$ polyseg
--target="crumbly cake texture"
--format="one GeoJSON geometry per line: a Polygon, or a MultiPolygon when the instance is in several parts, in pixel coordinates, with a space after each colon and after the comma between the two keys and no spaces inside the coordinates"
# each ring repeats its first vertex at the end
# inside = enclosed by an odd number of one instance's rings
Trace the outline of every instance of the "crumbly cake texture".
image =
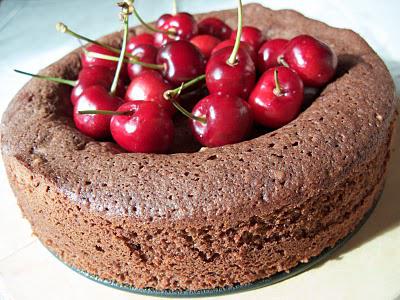
{"type": "MultiPolygon", "coordinates": [[[[330,45],[339,56],[338,78],[327,86],[313,104],[295,120],[282,128],[241,143],[197,152],[162,155],[123,153],[114,143],[94,141],[74,129],[69,101],[69,88],[53,83],[32,79],[14,98],[3,116],[1,131],[2,154],[11,185],[24,215],[32,225],[33,231],[44,244],[68,264],[103,278],[139,288],[149,287],[159,290],[200,290],[248,283],[288,270],[318,254],[351,232],[377,199],[383,186],[396,114],[394,84],[383,62],[360,36],[349,30],[333,28],[289,10],[273,11],[256,4],[244,6],[244,24],[257,26],[270,38],[279,37],[288,38],[304,33],[312,35],[330,45]]],[[[75,79],[81,67],[77,50],[41,72],[48,75],[75,79]]],[[[236,23],[236,9],[203,14],[195,17],[217,16],[234,28],[236,23]]],[[[117,46],[121,35],[116,33],[102,39],[117,46]]]]}

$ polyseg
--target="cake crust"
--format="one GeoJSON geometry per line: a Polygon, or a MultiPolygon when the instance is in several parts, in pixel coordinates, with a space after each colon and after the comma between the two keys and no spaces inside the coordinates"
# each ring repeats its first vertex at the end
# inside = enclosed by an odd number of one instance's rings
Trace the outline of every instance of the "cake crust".
{"type": "MultiPolygon", "coordinates": [[[[244,6],[245,25],[255,25],[269,38],[289,38],[303,33],[312,35],[328,44],[337,53],[339,61],[337,78],[325,88],[316,101],[294,121],[279,129],[245,142],[191,153],[177,153],[165,155],[125,153],[113,143],[93,141],[75,129],[71,116],[68,87],[33,79],[14,97],[3,117],[1,131],[2,154],[9,179],[25,217],[30,221],[34,232],[43,243],[69,264],[103,278],[143,288],[195,290],[248,283],[290,269],[300,262],[317,255],[351,232],[376,200],[383,186],[390,148],[393,125],[396,118],[394,84],[383,62],[361,37],[349,30],[333,28],[289,10],[273,11],[256,4],[244,6]]],[[[79,49],[41,71],[47,75],[75,79],[80,69],[79,49]]],[[[220,18],[235,28],[236,10],[206,13],[220,18]]],[[[121,34],[115,33],[102,39],[109,44],[118,46],[121,34]]]]}

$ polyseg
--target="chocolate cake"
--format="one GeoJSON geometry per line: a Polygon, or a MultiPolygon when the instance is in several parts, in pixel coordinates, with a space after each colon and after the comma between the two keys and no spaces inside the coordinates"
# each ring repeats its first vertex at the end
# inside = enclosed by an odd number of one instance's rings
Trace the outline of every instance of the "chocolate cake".
{"type": "MultiPolygon", "coordinates": [[[[95,141],[85,136],[74,127],[68,97],[69,89],[59,84],[32,79],[14,98],[3,116],[1,131],[2,153],[9,179],[24,215],[31,223],[34,234],[52,251],[69,265],[105,279],[142,288],[153,288],[159,290],[198,290],[244,284],[268,277],[307,261],[349,234],[378,199],[384,183],[396,113],[394,85],[384,63],[360,36],[350,30],[333,28],[289,10],[274,11],[255,4],[244,6],[245,25],[257,25],[269,38],[279,37],[288,38],[304,33],[312,35],[326,43],[337,53],[339,59],[338,74],[315,101],[298,118],[282,128],[237,144],[188,153],[177,143],[174,153],[163,155],[124,153],[115,143],[95,141]]],[[[42,71],[46,75],[75,79],[80,68],[79,48],[42,71]]],[[[236,9],[206,14],[217,16],[234,28],[236,23],[236,9]]],[[[109,44],[118,46],[121,36],[117,32],[102,39],[109,44]]]]}

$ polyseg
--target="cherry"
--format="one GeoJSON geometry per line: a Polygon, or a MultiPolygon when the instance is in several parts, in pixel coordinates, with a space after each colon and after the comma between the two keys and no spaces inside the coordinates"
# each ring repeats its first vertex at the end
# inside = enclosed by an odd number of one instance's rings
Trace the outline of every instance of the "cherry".
{"type": "MultiPolygon", "coordinates": [[[[81,57],[82,67],[85,68],[93,66],[99,66],[106,67],[114,71],[115,71],[117,67],[118,61],[117,61],[116,53],[109,49],[103,47],[96,44],[91,44],[85,47],[85,51],[82,52],[81,57]],[[102,58],[92,56],[90,53],[95,53],[97,54],[111,56],[115,58],[116,60],[114,61],[102,58]]],[[[128,77],[128,73],[126,64],[123,64],[121,73],[121,77],[124,81],[128,77]]]]}
{"type": "MultiPolygon", "coordinates": [[[[136,46],[131,53],[133,55],[141,62],[150,64],[154,64],[157,56],[158,50],[155,46],[148,44],[143,44],[136,46]]],[[[127,67],[129,77],[132,79],[140,74],[144,71],[150,70],[149,69],[140,64],[133,63],[135,64],[128,64],[127,67]]]]}
{"type": "Polygon", "coordinates": [[[156,23],[157,28],[161,28],[166,22],[168,19],[172,17],[172,15],[170,14],[165,14],[161,15],[157,20],[156,23]]]}
{"type": "Polygon", "coordinates": [[[289,68],[281,66],[267,70],[261,77],[252,92],[249,99],[249,103],[254,114],[255,121],[260,124],[270,128],[278,128],[285,125],[297,117],[300,112],[303,101],[303,84],[296,72],[289,68]]]}
{"type": "MultiPolygon", "coordinates": [[[[250,56],[254,64],[256,64],[257,60],[257,54],[253,47],[248,44],[249,43],[244,42],[240,42],[240,48],[241,48],[247,52],[250,56]]],[[[220,42],[212,51],[211,55],[212,55],[219,50],[227,47],[234,46],[235,42],[235,40],[227,40],[220,42]]]]}
{"type": "Polygon", "coordinates": [[[81,95],[77,100],[74,107],[73,116],[76,128],[86,135],[96,139],[102,139],[110,136],[110,124],[111,116],[107,115],[91,114],[80,114],[80,111],[93,110],[115,110],[122,104],[123,100],[118,97],[110,95],[108,91],[103,86],[95,85],[97,86],[92,86],[84,90],[81,95]]]}
{"type": "Polygon", "coordinates": [[[164,77],[174,85],[178,85],[184,82],[194,78],[204,73],[205,64],[204,62],[204,58],[199,50],[192,44],[188,41],[180,40],[182,41],[176,41],[170,42],[159,49],[157,60],[157,64],[165,65],[162,71],[164,77]]]}
{"type": "Polygon", "coordinates": [[[131,37],[127,44],[127,52],[132,53],[132,52],[137,46],[145,44],[146,45],[154,45],[154,37],[152,34],[146,33],[141,33],[143,34],[136,35],[131,37]]]}
{"type": "Polygon", "coordinates": [[[209,17],[202,20],[198,23],[199,34],[205,34],[212,35],[220,39],[221,40],[226,40],[230,38],[232,31],[232,29],[220,19],[213,17],[209,17]]]}
{"type": "Polygon", "coordinates": [[[190,40],[190,42],[196,46],[207,60],[208,60],[211,55],[212,50],[214,49],[216,45],[220,43],[219,39],[211,35],[197,35],[190,40]]]}
{"type": "Polygon", "coordinates": [[[81,57],[82,67],[101,66],[106,67],[110,69],[115,70],[117,66],[117,61],[112,61],[91,56],[86,52],[92,52],[116,57],[116,53],[110,50],[96,44],[91,44],[85,47],[86,51],[81,53],[81,57]]]}
{"type": "Polygon", "coordinates": [[[165,100],[163,96],[166,91],[171,89],[172,87],[162,76],[159,72],[152,70],[148,70],[143,72],[138,76],[133,79],[127,89],[125,96],[125,100],[128,101],[143,100],[156,102],[158,105],[164,109],[171,115],[175,112],[175,108],[173,106],[169,101],[165,100]]]}
{"type": "Polygon", "coordinates": [[[161,46],[165,44],[170,41],[177,40],[189,40],[198,33],[198,29],[197,22],[191,14],[183,12],[180,12],[165,19],[163,24],[159,28],[162,32],[155,32],[155,46],[161,46]],[[174,34],[169,34],[166,32],[171,32],[174,34]]]}
{"type": "Polygon", "coordinates": [[[203,123],[200,119],[190,121],[193,134],[202,145],[209,147],[215,147],[240,142],[248,135],[252,127],[253,118],[249,104],[240,97],[226,94],[211,94],[204,98],[197,103],[192,112],[195,117],[204,119],[203,123]]]}
{"type": "Polygon", "coordinates": [[[117,112],[130,112],[130,114],[114,115],[111,119],[110,126],[112,137],[121,147],[130,152],[151,153],[165,153],[172,144],[174,133],[174,125],[170,116],[161,108],[156,103],[148,101],[131,101],[125,103],[118,108],[117,112]]]}
{"type": "MultiPolygon", "coordinates": [[[[95,85],[100,85],[109,90],[112,84],[114,75],[113,71],[106,67],[100,66],[90,66],[92,67],[83,68],[78,75],[78,79],[74,87],[71,92],[71,101],[74,106],[78,99],[82,95],[83,91],[88,88],[95,85]]],[[[119,79],[116,91],[116,96],[123,97],[125,93],[125,88],[123,80],[119,79]]]]}
{"type": "Polygon", "coordinates": [[[214,53],[209,60],[206,67],[206,84],[210,93],[221,93],[235,95],[245,99],[248,97],[255,83],[256,76],[254,63],[248,53],[240,47],[240,39],[242,30],[242,21],[243,17],[241,0],[238,0],[238,29],[234,46],[224,48],[214,53]]]}
{"type": "MultiPolygon", "coordinates": [[[[243,26],[242,30],[241,39],[239,39],[243,42],[246,42],[250,45],[257,51],[263,42],[264,40],[262,32],[257,28],[256,27],[248,26],[243,26]]],[[[237,34],[237,30],[233,31],[230,38],[234,40],[237,34]]]]}
{"type": "Polygon", "coordinates": [[[338,60],[336,55],[330,47],[324,43],[308,35],[300,35],[290,40],[285,49],[280,60],[281,64],[286,64],[296,71],[303,81],[305,85],[309,86],[320,87],[329,82],[335,74],[338,60]]]}
{"type": "Polygon", "coordinates": [[[282,54],[284,49],[288,42],[288,40],[284,39],[276,38],[278,39],[273,39],[269,40],[262,44],[258,51],[258,56],[257,67],[260,73],[264,72],[268,69],[279,65],[277,58],[282,54]]]}
{"type": "Polygon", "coordinates": [[[227,63],[233,49],[233,47],[227,47],[216,52],[210,59],[206,67],[206,82],[208,90],[212,93],[221,93],[235,95],[239,96],[244,99],[247,99],[255,83],[256,77],[254,64],[247,52],[240,47],[235,57],[236,62],[231,65],[227,63]]]}

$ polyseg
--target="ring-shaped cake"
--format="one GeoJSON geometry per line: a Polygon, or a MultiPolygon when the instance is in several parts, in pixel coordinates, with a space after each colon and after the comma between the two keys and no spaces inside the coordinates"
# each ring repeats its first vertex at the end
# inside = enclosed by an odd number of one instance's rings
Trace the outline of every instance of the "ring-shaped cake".
{"type": "MultiPolygon", "coordinates": [[[[115,143],[95,141],[79,132],[73,125],[68,88],[59,84],[32,79],[13,99],[3,117],[1,131],[2,153],[9,179],[24,215],[31,223],[34,232],[47,247],[69,265],[104,279],[141,288],[153,288],[157,290],[199,290],[249,283],[292,268],[319,254],[352,231],[375,202],[383,187],[396,115],[394,84],[384,63],[362,38],[350,30],[333,28],[289,10],[274,11],[255,4],[244,6],[244,24],[258,26],[268,38],[280,37],[290,38],[299,34],[309,34],[328,44],[338,55],[339,63],[336,79],[326,86],[319,97],[296,119],[284,127],[244,142],[190,153],[154,154],[124,153],[115,143]]],[[[46,75],[75,79],[80,69],[79,48],[42,71],[46,75]]],[[[233,27],[236,22],[236,10],[207,13],[207,16],[217,16],[233,27]]],[[[121,34],[115,33],[101,39],[112,45],[119,45],[121,34]]]]}

